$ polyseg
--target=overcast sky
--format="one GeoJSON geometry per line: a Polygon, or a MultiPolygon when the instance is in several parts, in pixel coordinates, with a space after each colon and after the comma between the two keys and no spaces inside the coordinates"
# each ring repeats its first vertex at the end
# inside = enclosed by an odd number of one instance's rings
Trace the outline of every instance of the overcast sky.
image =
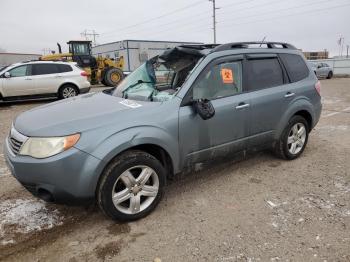
{"type": "MultiPolygon", "coordinates": [[[[81,34],[85,29],[94,30],[101,35],[96,38],[99,44],[127,39],[190,41],[212,43],[212,3],[207,0],[200,1],[196,0],[131,0],[127,1],[109,0],[92,1],[88,0],[1,0],[0,31],[0,47],[8,52],[43,53],[44,48],[57,49],[56,42],[60,42],[66,51],[66,41],[76,39],[82,39],[81,34]]],[[[334,55],[338,55],[339,51],[337,40],[342,35],[345,39],[344,54],[346,50],[346,44],[350,44],[350,0],[216,0],[217,9],[217,41],[221,43],[238,41],[259,40],[266,36],[267,40],[289,42],[304,50],[310,51],[327,49],[334,55]]]]}

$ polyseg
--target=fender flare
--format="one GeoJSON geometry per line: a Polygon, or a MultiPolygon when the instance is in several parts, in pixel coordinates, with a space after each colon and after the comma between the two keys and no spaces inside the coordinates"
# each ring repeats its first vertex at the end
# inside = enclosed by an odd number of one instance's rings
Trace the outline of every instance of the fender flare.
{"type": "Polygon", "coordinates": [[[131,148],[147,144],[155,145],[163,149],[169,156],[175,173],[179,171],[180,160],[179,159],[177,136],[173,137],[167,132],[159,127],[151,126],[137,126],[139,127],[125,129],[111,135],[96,146],[94,150],[89,154],[101,160],[100,163],[96,169],[96,174],[91,183],[91,188],[96,188],[101,175],[108,164],[117,156],[123,152],[131,148]],[[117,146],[110,146],[115,145],[117,146]]]}
{"type": "Polygon", "coordinates": [[[278,125],[276,130],[274,139],[277,140],[279,139],[286,126],[291,118],[299,112],[304,111],[306,111],[311,117],[311,124],[310,129],[314,126],[315,114],[314,109],[313,111],[313,106],[310,101],[306,98],[300,98],[290,103],[289,107],[288,105],[288,110],[282,115],[281,120],[278,125]]]}

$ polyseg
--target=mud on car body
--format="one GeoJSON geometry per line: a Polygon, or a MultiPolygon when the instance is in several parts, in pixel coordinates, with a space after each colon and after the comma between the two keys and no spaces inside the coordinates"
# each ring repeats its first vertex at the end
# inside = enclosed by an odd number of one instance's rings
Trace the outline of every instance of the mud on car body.
{"type": "Polygon", "coordinates": [[[5,155],[14,177],[35,195],[48,201],[69,203],[95,199],[105,214],[116,220],[128,221],[138,219],[147,215],[157,206],[165,190],[167,177],[181,172],[188,167],[211,160],[215,157],[228,156],[253,148],[269,146],[282,158],[292,160],[301,155],[307,143],[309,133],[319,120],[321,109],[320,86],[316,77],[307,65],[301,52],[291,45],[283,43],[259,43],[251,42],[220,45],[201,45],[181,46],[167,50],[161,55],[149,60],[125,78],[117,88],[104,92],[87,94],[39,107],[19,115],[15,120],[5,144],[5,155]]]}

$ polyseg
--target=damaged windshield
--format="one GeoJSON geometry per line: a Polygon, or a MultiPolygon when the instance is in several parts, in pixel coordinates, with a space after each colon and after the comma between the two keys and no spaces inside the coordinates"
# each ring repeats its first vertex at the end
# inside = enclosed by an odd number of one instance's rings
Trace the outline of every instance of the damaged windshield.
{"type": "Polygon", "coordinates": [[[188,52],[189,48],[184,49],[184,48],[177,47],[166,51],[161,55],[155,57],[147,61],[126,77],[117,87],[114,91],[112,95],[127,99],[160,102],[169,100],[173,98],[188,76],[203,54],[196,50],[188,52]]]}

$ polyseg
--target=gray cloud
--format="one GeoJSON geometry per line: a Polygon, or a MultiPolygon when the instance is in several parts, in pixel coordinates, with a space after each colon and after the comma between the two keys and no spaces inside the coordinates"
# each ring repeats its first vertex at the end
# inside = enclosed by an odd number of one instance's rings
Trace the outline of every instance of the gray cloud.
{"type": "MultiPolygon", "coordinates": [[[[136,0],[126,1],[106,0],[102,1],[80,0],[62,0],[58,1],[32,0],[1,0],[0,33],[0,47],[10,52],[27,52],[42,53],[43,48],[56,49],[56,42],[63,44],[69,40],[82,38],[80,33],[86,29],[94,29],[101,34],[97,39],[99,43],[103,43],[125,39],[170,40],[183,41],[212,42],[211,5],[210,1],[182,0],[173,1],[163,0],[152,0],[148,1],[136,0]],[[169,13],[192,4],[194,6],[172,14],[169,13]],[[158,19],[153,19],[164,14],[169,14],[158,19]]],[[[222,43],[235,41],[260,40],[265,36],[270,40],[289,42],[304,50],[321,50],[328,49],[334,55],[338,54],[337,38],[343,34],[346,43],[350,44],[350,37],[349,18],[350,4],[349,0],[298,0],[291,1],[283,0],[216,0],[219,8],[217,12],[218,42],[222,43]]]]}

